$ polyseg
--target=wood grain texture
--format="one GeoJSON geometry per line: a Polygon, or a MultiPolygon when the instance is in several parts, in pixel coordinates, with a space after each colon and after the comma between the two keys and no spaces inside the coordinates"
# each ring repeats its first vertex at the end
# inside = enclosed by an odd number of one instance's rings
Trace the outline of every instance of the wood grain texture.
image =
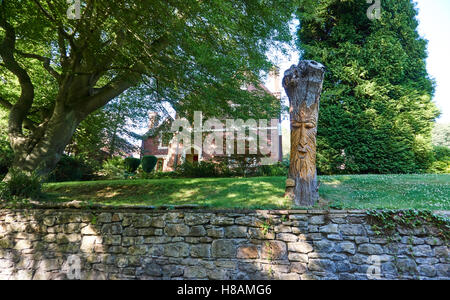
{"type": "Polygon", "coordinates": [[[325,68],[324,66],[314,61],[305,60],[285,71],[283,82],[283,86],[288,96],[290,104],[291,136],[290,163],[285,195],[291,198],[296,206],[313,206],[319,198],[316,165],[316,139],[320,97],[323,83],[325,68]]]}

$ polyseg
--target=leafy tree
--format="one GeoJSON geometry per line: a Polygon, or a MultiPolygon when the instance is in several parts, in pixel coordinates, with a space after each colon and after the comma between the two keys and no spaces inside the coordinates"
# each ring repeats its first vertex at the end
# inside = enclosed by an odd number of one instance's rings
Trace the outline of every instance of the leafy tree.
{"type": "Polygon", "coordinates": [[[241,111],[256,115],[268,106],[260,95],[248,93],[240,89],[243,84],[256,81],[261,70],[269,70],[270,66],[265,54],[271,45],[290,40],[289,24],[296,2],[268,0],[166,1],[132,0],[127,1],[83,0],[81,19],[72,20],[67,17],[68,6],[65,1],[36,0],[30,1],[2,0],[0,6],[0,75],[5,84],[0,85],[0,104],[9,110],[8,134],[15,157],[13,164],[15,168],[29,172],[36,170],[41,175],[48,174],[57,163],[79,124],[90,115],[130,88],[143,85],[148,89],[146,95],[156,101],[170,101],[172,105],[218,112],[230,110],[228,102],[223,99],[242,104],[241,111]]]}
{"type": "Polygon", "coordinates": [[[439,114],[432,100],[434,86],[426,71],[426,41],[419,36],[417,29],[416,10],[412,0],[383,0],[381,18],[377,20],[370,20],[366,14],[369,5],[360,0],[320,0],[311,5],[299,7],[298,15],[301,21],[298,32],[299,46],[303,52],[303,58],[316,60],[324,64],[327,69],[321,103],[318,130],[318,170],[323,173],[406,173],[426,170],[432,161],[431,132],[434,120],[439,114]]]}
{"type": "Polygon", "coordinates": [[[0,179],[1,179],[5,176],[8,171],[9,167],[11,166],[13,157],[13,153],[8,141],[7,136],[7,115],[0,107],[0,179]]]}
{"type": "Polygon", "coordinates": [[[149,101],[150,97],[146,97],[142,95],[140,89],[129,89],[121,95],[110,102],[102,108],[91,114],[78,126],[73,136],[71,141],[66,148],[66,153],[74,155],[78,157],[87,158],[91,161],[96,161],[99,166],[105,159],[110,158],[116,155],[122,156],[126,156],[133,152],[138,151],[138,147],[131,143],[132,140],[140,140],[141,137],[135,132],[139,126],[148,122],[148,110],[156,105],[149,101]]]}

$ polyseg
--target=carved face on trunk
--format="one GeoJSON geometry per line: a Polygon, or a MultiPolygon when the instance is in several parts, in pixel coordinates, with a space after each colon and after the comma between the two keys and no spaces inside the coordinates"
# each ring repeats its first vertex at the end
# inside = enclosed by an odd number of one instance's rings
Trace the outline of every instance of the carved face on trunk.
{"type": "Polygon", "coordinates": [[[313,206],[319,197],[318,190],[316,167],[316,141],[317,125],[319,105],[325,69],[323,65],[313,61],[304,60],[286,70],[283,80],[283,86],[289,98],[290,108],[291,130],[291,142],[290,165],[286,187],[285,195],[291,198],[296,205],[301,206],[313,206]]]}
{"type": "Polygon", "coordinates": [[[317,104],[313,104],[308,108],[305,103],[303,103],[300,110],[297,115],[296,118],[291,121],[292,139],[299,142],[297,143],[291,143],[291,154],[293,159],[294,165],[295,170],[302,176],[315,173],[316,149],[317,116],[317,104]]]}

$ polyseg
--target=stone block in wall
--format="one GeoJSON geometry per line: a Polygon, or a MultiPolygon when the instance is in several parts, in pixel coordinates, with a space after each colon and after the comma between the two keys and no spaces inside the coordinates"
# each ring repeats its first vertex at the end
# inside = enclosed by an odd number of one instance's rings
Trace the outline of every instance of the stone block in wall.
{"type": "Polygon", "coordinates": [[[399,258],[395,263],[395,265],[398,270],[399,274],[404,275],[417,275],[418,273],[417,265],[413,259],[407,258],[399,258]]]}
{"type": "Polygon", "coordinates": [[[189,235],[189,227],[183,224],[167,224],[164,229],[164,233],[168,236],[176,237],[177,236],[185,236],[189,235]]]}
{"type": "Polygon", "coordinates": [[[287,259],[287,250],[286,243],[281,241],[267,241],[262,244],[261,253],[261,257],[262,259],[275,260],[282,260],[287,259]]]}
{"type": "Polygon", "coordinates": [[[298,242],[290,243],[286,244],[288,245],[288,250],[291,252],[303,253],[306,254],[314,251],[314,249],[311,243],[304,241],[300,241],[298,242]]]}
{"type": "Polygon", "coordinates": [[[449,250],[447,246],[437,246],[439,247],[435,247],[434,250],[435,255],[437,258],[441,258],[448,259],[449,257],[449,250]]]}
{"type": "Polygon", "coordinates": [[[218,227],[212,227],[207,229],[207,234],[209,237],[216,238],[220,238],[224,237],[224,228],[218,227]]]}
{"type": "Polygon", "coordinates": [[[360,253],[370,255],[377,255],[385,253],[383,247],[377,244],[361,244],[360,246],[359,244],[357,251],[360,253]]]}
{"type": "Polygon", "coordinates": [[[191,245],[190,248],[190,255],[191,257],[200,258],[209,258],[211,255],[211,246],[208,244],[200,244],[196,245],[191,245]]]}
{"type": "Polygon", "coordinates": [[[236,258],[237,248],[236,244],[234,240],[221,239],[219,240],[215,240],[212,242],[211,251],[212,257],[221,258],[236,258]]]}
{"type": "Polygon", "coordinates": [[[229,226],[225,227],[225,238],[244,238],[248,237],[247,228],[248,227],[242,226],[229,226]]]}
{"type": "Polygon", "coordinates": [[[251,227],[247,230],[249,230],[249,237],[253,239],[267,240],[271,240],[275,239],[275,234],[273,231],[269,230],[267,230],[267,231],[261,228],[253,228],[251,227]]]}
{"type": "Polygon", "coordinates": [[[217,215],[215,215],[211,217],[211,219],[210,223],[213,225],[217,225],[221,226],[226,225],[233,225],[234,223],[234,218],[225,216],[217,215]]]}
{"type": "Polygon", "coordinates": [[[416,257],[429,257],[433,255],[434,254],[432,249],[431,246],[427,245],[419,245],[413,247],[413,255],[416,257]]]}
{"type": "Polygon", "coordinates": [[[359,224],[343,224],[338,226],[340,231],[343,235],[347,235],[354,236],[354,235],[359,236],[363,236],[366,234],[364,225],[359,224]]]}
{"type": "Polygon", "coordinates": [[[280,233],[276,234],[276,239],[279,240],[286,242],[296,242],[298,240],[298,236],[294,234],[288,233],[280,233]]]}
{"type": "Polygon", "coordinates": [[[294,252],[290,252],[288,255],[288,257],[289,261],[294,262],[300,262],[307,263],[309,259],[307,254],[296,253],[294,252]]]}
{"type": "Polygon", "coordinates": [[[244,246],[240,246],[237,251],[237,258],[240,259],[254,259],[258,258],[258,256],[259,250],[257,246],[253,245],[242,245],[244,246]]]}
{"type": "Polygon", "coordinates": [[[188,266],[190,267],[186,267],[184,271],[184,277],[186,277],[188,279],[202,279],[206,277],[207,277],[207,271],[203,268],[196,266],[188,266]]]}
{"type": "Polygon", "coordinates": [[[340,242],[342,243],[338,243],[336,247],[336,252],[341,252],[350,254],[354,255],[356,251],[356,247],[354,243],[350,242],[340,242]]]}
{"type": "Polygon", "coordinates": [[[206,236],[207,233],[204,227],[205,226],[199,225],[195,225],[190,228],[189,235],[192,236],[197,237],[201,237],[206,236]]]}
{"type": "Polygon", "coordinates": [[[123,230],[122,226],[120,224],[116,223],[107,223],[109,224],[104,224],[101,229],[101,233],[104,234],[118,235],[122,234],[123,230]]]}
{"type": "Polygon", "coordinates": [[[313,242],[314,251],[321,253],[328,253],[333,251],[335,246],[335,243],[331,241],[325,239],[321,239],[323,240],[313,242]]]}
{"type": "Polygon", "coordinates": [[[325,224],[325,216],[323,215],[319,215],[317,216],[313,216],[309,218],[309,224],[314,225],[320,225],[325,224]]]}
{"type": "Polygon", "coordinates": [[[112,213],[100,213],[97,217],[97,219],[96,219],[98,223],[111,223],[112,221],[112,213]]]}
{"type": "Polygon", "coordinates": [[[189,245],[185,243],[179,242],[176,243],[164,244],[164,255],[170,257],[187,257],[189,254],[189,245]]]}
{"type": "Polygon", "coordinates": [[[299,274],[303,274],[308,271],[307,264],[308,263],[300,262],[292,262],[290,265],[290,272],[293,272],[299,274]]]}
{"type": "Polygon", "coordinates": [[[201,225],[208,224],[212,215],[213,214],[204,213],[206,214],[190,213],[186,213],[184,217],[185,223],[185,224],[190,226],[197,225],[201,225]]]}
{"type": "Polygon", "coordinates": [[[328,259],[310,259],[308,265],[308,270],[313,271],[332,272],[332,273],[336,272],[336,266],[334,262],[328,259]]]}

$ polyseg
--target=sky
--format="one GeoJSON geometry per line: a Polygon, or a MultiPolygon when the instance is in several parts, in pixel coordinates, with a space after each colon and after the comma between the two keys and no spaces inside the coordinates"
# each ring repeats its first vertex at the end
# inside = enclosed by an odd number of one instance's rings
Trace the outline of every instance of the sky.
{"type": "Polygon", "coordinates": [[[428,40],[428,51],[427,68],[428,72],[436,81],[436,89],[434,97],[434,101],[441,111],[441,115],[437,122],[440,123],[450,123],[450,34],[450,0],[415,0],[419,11],[418,19],[419,21],[419,34],[423,37],[428,40]]]}
{"type": "MultiPolygon", "coordinates": [[[[450,0],[414,0],[417,4],[419,11],[418,17],[419,25],[418,31],[420,35],[428,41],[428,48],[427,69],[429,74],[436,82],[436,90],[433,100],[441,111],[441,115],[437,122],[440,123],[450,123],[450,27],[450,0]]],[[[297,64],[299,59],[298,51],[293,50],[286,56],[274,54],[270,55],[272,60],[280,67],[281,75],[293,64],[297,64]]],[[[270,90],[273,90],[273,83],[269,78],[265,83],[270,90]]]]}

